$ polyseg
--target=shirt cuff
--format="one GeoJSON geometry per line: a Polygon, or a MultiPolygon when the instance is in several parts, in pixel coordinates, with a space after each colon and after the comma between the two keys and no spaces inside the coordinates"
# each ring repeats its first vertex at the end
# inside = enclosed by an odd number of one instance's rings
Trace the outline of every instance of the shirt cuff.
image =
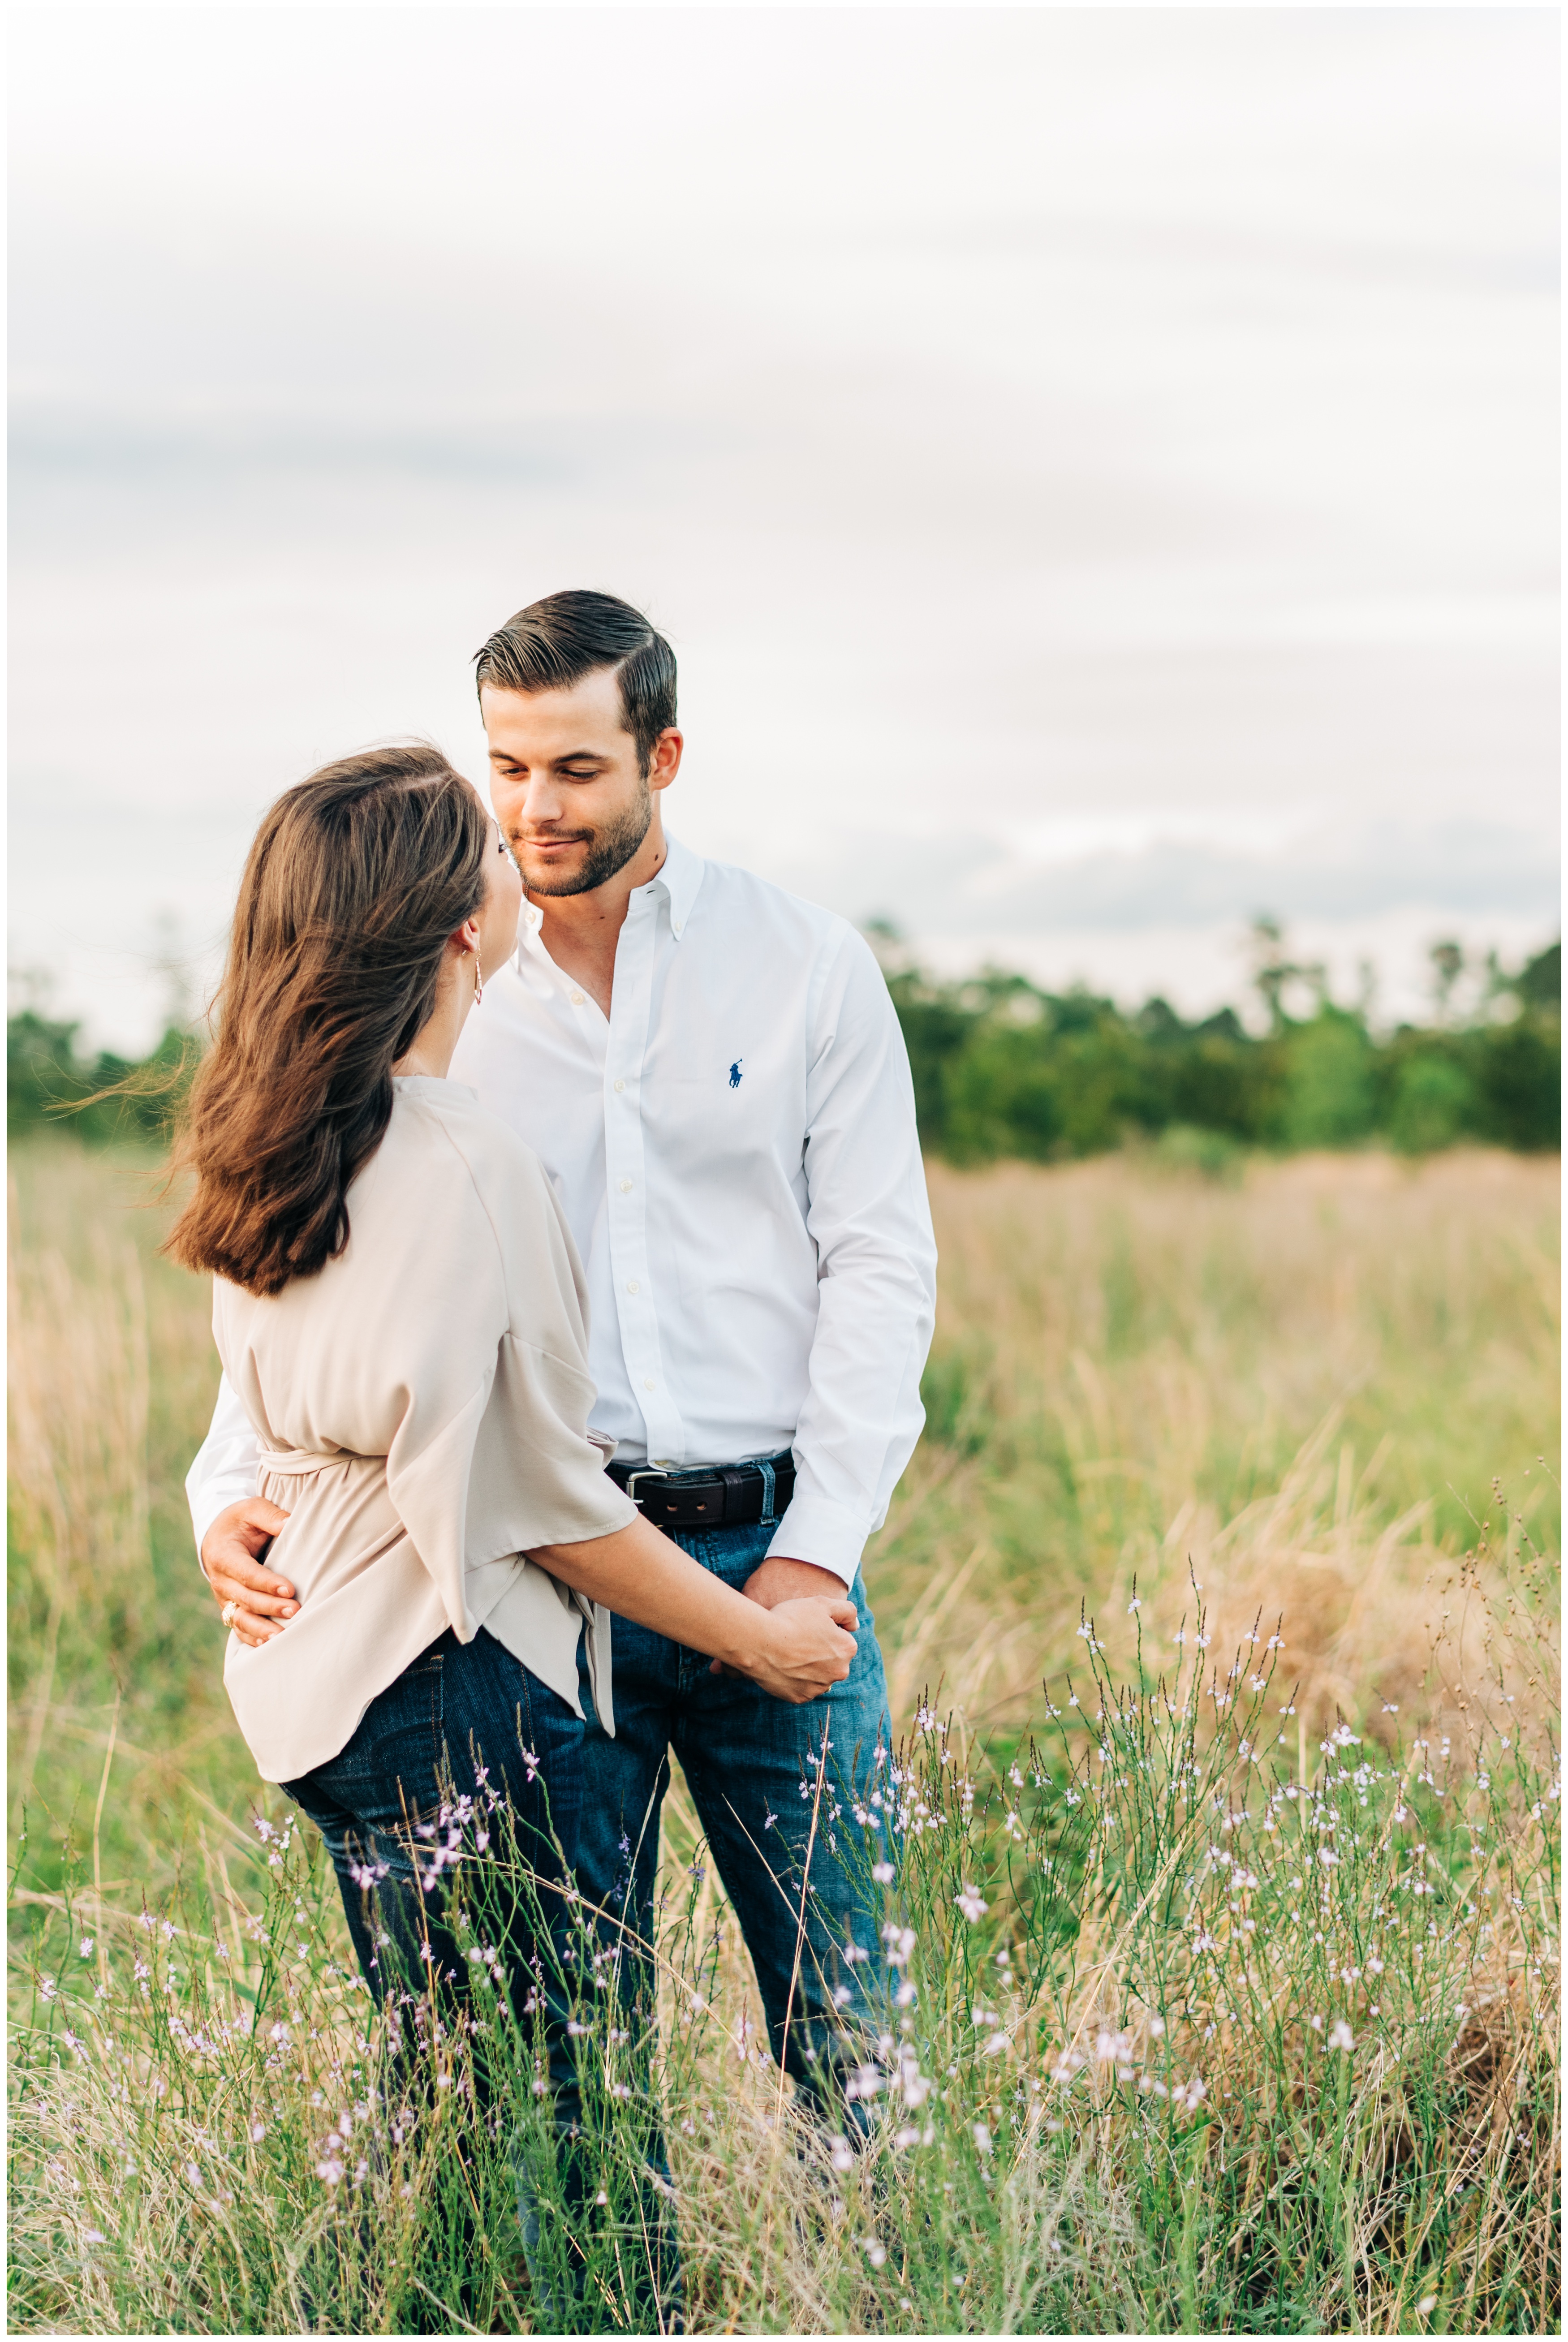
{"type": "Polygon", "coordinates": [[[860,1514],[809,1488],[802,1488],[797,1478],[796,1491],[785,1511],[768,1551],[767,1558],[788,1557],[808,1562],[840,1577],[847,1589],[854,1583],[869,1531],[860,1514]]]}
{"type": "Polygon", "coordinates": [[[255,1495],[255,1469],[215,1474],[196,1491],[187,1482],[187,1500],[190,1506],[198,1565],[206,1575],[201,1561],[201,1550],[207,1534],[219,1514],[234,1504],[255,1495]]]}

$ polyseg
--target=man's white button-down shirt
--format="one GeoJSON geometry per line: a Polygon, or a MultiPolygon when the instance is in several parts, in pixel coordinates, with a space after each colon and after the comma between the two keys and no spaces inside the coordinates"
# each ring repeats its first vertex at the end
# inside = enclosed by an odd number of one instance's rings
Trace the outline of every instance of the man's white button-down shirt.
{"type": "MultiPolygon", "coordinates": [[[[659,875],[632,894],[617,947],[610,1017],[548,957],[536,906],[525,904],[519,951],[470,1016],[451,1070],[540,1155],[560,1196],[589,1276],[595,1430],[614,1439],[619,1459],[679,1467],[738,1461],[794,1446],[796,1484],[770,1548],[853,1579],[864,1540],[880,1523],[924,1422],[918,1388],[934,1325],[935,1255],[903,1036],[874,956],[848,923],[734,866],[703,860],[673,840],[659,875]]],[[[227,1386],[187,1484],[199,1542],[220,1509],[255,1488],[255,1442],[227,1386]]]]}

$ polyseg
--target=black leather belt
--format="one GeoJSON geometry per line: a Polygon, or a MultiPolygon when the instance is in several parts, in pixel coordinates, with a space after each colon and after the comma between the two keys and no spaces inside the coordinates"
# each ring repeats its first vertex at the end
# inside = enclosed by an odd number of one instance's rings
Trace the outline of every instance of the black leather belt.
{"type": "MultiPolygon", "coordinates": [[[[670,1471],[655,1466],[610,1462],[607,1473],[632,1498],[645,1517],[660,1527],[683,1528],[754,1524],[764,1519],[767,1476],[756,1460],[729,1466],[703,1466],[687,1471],[670,1471]]],[[[792,1497],[795,1476],[793,1455],[787,1449],[762,1461],[772,1467],[774,1482],[772,1515],[780,1516],[792,1497]]]]}

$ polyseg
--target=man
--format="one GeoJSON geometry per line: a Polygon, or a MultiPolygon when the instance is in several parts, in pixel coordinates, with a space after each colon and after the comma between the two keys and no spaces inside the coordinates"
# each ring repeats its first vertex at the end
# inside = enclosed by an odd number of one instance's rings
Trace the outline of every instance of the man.
{"type": "MultiPolygon", "coordinates": [[[[494,809],[528,889],[516,960],[491,972],[452,1068],[542,1156],[564,1206],[590,1280],[595,1428],[616,1442],[610,1470],[648,1516],[705,1565],[762,1605],[848,1586],[861,1619],[852,1676],[824,1701],[793,1708],[620,1618],[614,1625],[614,1738],[597,1726],[584,1667],[588,1778],[580,1878],[586,1898],[626,1923],[631,1986],[646,1997],[660,1807],[674,1747],[754,1958],[775,2056],[836,2122],[847,2017],[880,2015],[878,1914],[858,1828],[854,1861],[839,1811],[867,1793],[889,1731],[885,1679],[859,1566],[924,1422],[918,1390],[934,1321],[934,1252],[904,1041],[874,957],[847,923],[734,867],[705,862],[665,836],[660,801],[681,766],[674,653],[639,614],[614,597],[573,591],[529,606],[492,636],[476,657],[494,809]]],[[[285,1516],[255,1496],[255,1439],[226,1387],[188,1484],[203,1567],[247,1640],[286,1630],[293,1590],[257,1558],[285,1516]]]]}

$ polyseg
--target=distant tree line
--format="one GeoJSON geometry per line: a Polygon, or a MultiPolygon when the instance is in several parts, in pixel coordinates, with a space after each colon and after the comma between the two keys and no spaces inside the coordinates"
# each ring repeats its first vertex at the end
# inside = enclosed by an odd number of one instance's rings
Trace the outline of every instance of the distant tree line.
{"type": "MultiPolygon", "coordinates": [[[[1289,961],[1278,926],[1261,920],[1253,932],[1260,1031],[1249,1031],[1233,1008],[1188,1023],[1157,996],[1132,1014],[1084,990],[1052,995],[1017,975],[993,970],[965,980],[941,981],[907,960],[891,929],[873,929],[910,1055],[921,1130],[927,1150],[961,1164],[1006,1157],[1059,1160],[1153,1141],[1170,1157],[1215,1170],[1242,1148],[1349,1147],[1374,1141],[1416,1156],[1467,1140],[1528,1151],[1558,1147],[1561,1135],[1561,943],[1508,975],[1493,960],[1469,971],[1456,944],[1433,949],[1433,1018],[1379,1034],[1367,1011],[1331,1001],[1321,967],[1289,961]],[[1468,1013],[1453,1013],[1455,992],[1467,973],[1473,980],[1468,1013]]],[[[93,1144],[116,1139],[162,1140],[196,1058],[193,1036],[173,1026],[146,1059],[77,1054],[78,1026],[31,1009],[8,1018],[8,1130],[13,1136],[55,1123],[93,1144]]]]}
{"type": "Polygon", "coordinates": [[[1260,920],[1253,932],[1260,1031],[1251,1033],[1233,1008],[1188,1023],[1157,996],[1132,1014],[1084,990],[1049,994],[1018,975],[996,971],[946,983],[904,961],[891,930],[874,931],[908,1046],[925,1148],[960,1164],[1012,1156],[1045,1160],[1087,1156],[1142,1139],[1213,1167],[1241,1148],[1343,1148],[1376,1141],[1415,1156],[1468,1140],[1523,1150],[1556,1149],[1561,1138],[1561,943],[1554,944],[1509,976],[1492,960],[1472,974],[1473,1006],[1462,1019],[1452,1009],[1465,958],[1453,943],[1433,950],[1433,1019],[1378,1034],[1364,1002],[1350,1009],[1330,1000],[1322,967],[1291,963],[1275,924],[1260,920]]]}
{"type": "Polygon", "coordinates": [[[58,1021],[30,1008],[7,1018],[7,1125],[11,1139],[41,1127],[60,1126],[90,1145],[126,1139],[163,1142],[200,1052],[194,1036],[171,1025],[152,1054],[136,1061],[105,1051],[85,1056],[77,1053],[78,1023],[58,1021]]]}

